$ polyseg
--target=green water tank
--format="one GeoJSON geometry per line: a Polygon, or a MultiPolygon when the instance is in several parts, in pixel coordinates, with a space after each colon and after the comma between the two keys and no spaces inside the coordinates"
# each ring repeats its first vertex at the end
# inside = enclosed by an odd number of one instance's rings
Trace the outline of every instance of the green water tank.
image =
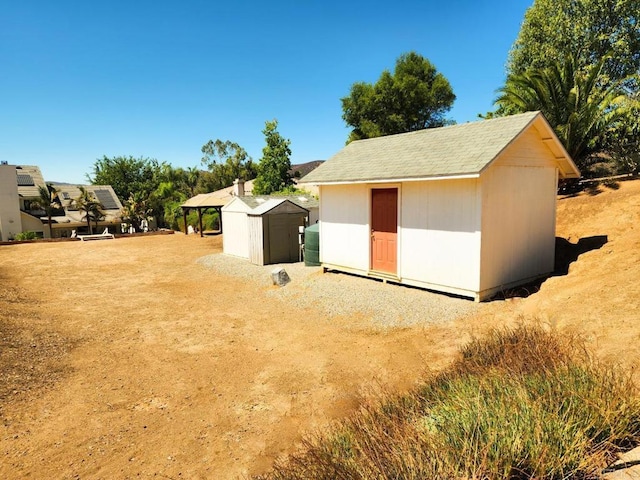
{"type": "Polygon", "coordinates": [[[313,224],[305,229],[304,243],[305,241],[304,250],[304,260],[306,266],[320,266],[319,255],[319,224],[313,224]]]}

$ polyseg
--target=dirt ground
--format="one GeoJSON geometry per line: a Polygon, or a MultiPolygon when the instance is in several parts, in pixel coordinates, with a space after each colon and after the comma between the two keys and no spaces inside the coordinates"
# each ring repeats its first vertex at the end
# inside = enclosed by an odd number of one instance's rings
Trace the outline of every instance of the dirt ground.
{"type": "Polygon", "coordinates": [[[459,344],[490,327],[525,321],[541,321],[555,328],[582,333],[601,356],[637,366],[640,354],[640,181],[621,182],[620,187],[558,200],[558,236],[569,239],[563,246],[569,273],[548,278],[539,288],[529,287],[530,295],[482,304],[477,314],[444,325],[379,330],[365,316],[328,318],[315,310],[295,311],[266,292],[239,279],[221,275],[196,263],[197,258],[221,251],[221,238],[177,235],[150,236],[91,242],[37,243],[0,247],[0,478],[117,479],[132,478],[241,478],[266,471],[276,457],[291,451],[302,436],[354,411],[361,396],[379,388],[402,390],[414,384],[426,369],[439,369],[451,361],[459,344]]]}

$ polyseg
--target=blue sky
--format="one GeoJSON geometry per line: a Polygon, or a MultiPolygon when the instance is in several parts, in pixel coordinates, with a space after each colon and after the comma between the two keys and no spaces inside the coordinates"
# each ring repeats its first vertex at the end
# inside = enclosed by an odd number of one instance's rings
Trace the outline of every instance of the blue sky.
{"type": "Polygon", "coordinates": [[[375,82],[384,69],[392,70],[398,55],[414,50],[429,59],[450,82],[457,97],[449,116],[458,123],[476,120],[477,114],[491,110],[496,89],[503,85],[507,55],[517,35],[525,12],[534,0],[462,0],[436,1],[400,0],[393,2],[359,1],[285,1],[111,0],[107,2],[7,0],[0,3],[0,159],[13,164],[40,165],[46,180],[84,184],[97,158],[125,155],[151,157],[178,167],[200,166],[201,148],[209,139],[233,140],[243,146],[256,161],[262,157],[264,121],[277,118],[281,135],[291,140],[292,164],[328,158],[343,147],[349,131],[342,119],[340,98],[347,95],[354,81],[375,82]]]}

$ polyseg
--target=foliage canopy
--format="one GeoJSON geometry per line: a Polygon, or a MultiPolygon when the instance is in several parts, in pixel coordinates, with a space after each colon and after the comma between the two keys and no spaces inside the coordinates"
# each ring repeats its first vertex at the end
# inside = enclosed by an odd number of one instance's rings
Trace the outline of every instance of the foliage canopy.
{"type": "Polygon", "coordinates": [[[211,174],[209,186],[211,191],[217,190],[231,185],[235,179],[239,178],[247,180],[255,178],[257,171],[256,165],[243,147],[236,143],[228,140],[224,141],[218,139],[214,141],[210,140],[201,148],[203,155],[201,160],[202,164],[206,166],[211,174]]]}
{"type": "Polygon", "coordinates": [[[138,228],[143,219],[154,216],[160,227],[178,228],[178,219],[182,217],[180,205],[191,196],[220,188],[220,179],[211,172],[192,167],[187,169],[175,168],[164,162],[159,162],[155,159],[120,156],[111,158],[105,156],[94,163],[93,176],[89,176],[89,181],[94,184],[110,184],[124,205],[122,219],[138,228]]]}
{"type": "Polygon", "coordinates": [[[517,39],[510,53],[508,64],[508,73],[519,74],[530,68],[545,68],[562,61],[570,53],[575,54],[578,65],[594,65],[607,55],[602,71],[603,75],[609,80],[621,80],[638,73],[640,66],[640,30],[638,26],[640,18],[640,0],[535,0],[534,4],[527,11],[517,39]]]}
{"type": "Polygon", "coordinates": [[[156,189],[158,184],[158,175],[163,166],[157,160],[142,157],[138,158],[122,156],[112,157],[103,156],[94,163],[93,172],[93,176],[88,176],[89,181],[95,185],[111,185],[119,198],[124,200],[129,198],[133,193],[144,192],[148,195],[156,189]]]}
{"type": "Polygon", "coordinates": [[[290,155],[291,157],[290,140],[283,137],[277,130],[278,122],[275,120],[265,122],[265,128],[261,131],[265,136],[266,144],[262,151],[263,155],[258,166],[258,175],[255,180],[253,190],[255,194],[265,195],[284,190],[292,184],[292,180],[289,173],[291,166],[290,155]]]}
{"type": "Polygon", "coordinates": [[[622,106],[625,97],[621,93],[620,82],[603,85],[599,82],[606,61],[606,57],[589,67],[585,73],[580,72],[575,58],[570,56],[561,64],[553,64],[549,67],[540,69],[532,68],[520,74],[510,74],[505,84],[500,90],[496,103],[501,110],[515,113],[538,110],[542,111],[570,155],[582,170],[586,167],[591,155],[603,149],[608,133],[617,127],[621,120],[625,118],[622,106]]]}
{"type": "Polygon", "coordinates": [[[639,105],[640,95],[640,0],[536,0],[527,11],[518,37],[511,50],[507,65],[508,76],[496,102],[497,110],[487,116],[500,116],[528,110],[542,110],[580,168],[588,175],[637,172],[640,164],[638,152],[640,145],[639,105]],[[605,170],[598,172],[595,164],[606,165],[605,170]]]}
{"type": "Polygon", "coordinates": [[[453,91],[447,79],[433,66],[429,60],[414,52],[401,55],[397,60],[394,72],[384,71],[374,85],[364,82],[357,82],[352,85],[349,96],[342,98],[343,120],[353,128],[349,136],[349,141],[407,132],[433,127],[440,127],[450,122],[444,116],[451,108],[455,99],[453,91]]]}

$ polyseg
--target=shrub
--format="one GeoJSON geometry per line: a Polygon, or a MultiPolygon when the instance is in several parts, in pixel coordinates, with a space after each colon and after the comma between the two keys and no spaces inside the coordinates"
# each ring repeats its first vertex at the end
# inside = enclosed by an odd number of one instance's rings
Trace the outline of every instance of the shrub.
{"type": "Polygon", "coordinates": [[[538,479],[597,478],[601,469],[609,463],[619,451],[629,449],[638,443],[640,436],[640,402],[629,374],[617,367],[600,363],[591,358],[578,339],[561,336],[538,327],[521,326],[514,329],[494,330],[486,338],[474,340],[462,348],[458,359],[444,372],[430,376],[412,392],[366,403],[350,418],[335,425],[330,431],[305,438],[297,453],[277,462],[272,471],[260,479],[416,479],[485,478],[538,479]]]}
{"type": "Polygon", "coordinates": [[[19,241],[30,240],[34,240],[38,238],[38,235],[33,231],[28,231],[24,232],[21,232],[15,235],[14,240],[19,241]]]}
{"type": "MultiPolygon", "coordinates": [[[[219,216],[217,212],[206,212],[202,214],[202,226],[204,231],[219,230],[220,226],[219,221],[219,216]]],[[[195,228],[199,228],[199,221],[197,213],[192,211],[187,216],[187,225],[191,225],[195,228]]],[[[184,222],[182,217],[177,219],[174,228],[184,231],[184,222]]]]}

